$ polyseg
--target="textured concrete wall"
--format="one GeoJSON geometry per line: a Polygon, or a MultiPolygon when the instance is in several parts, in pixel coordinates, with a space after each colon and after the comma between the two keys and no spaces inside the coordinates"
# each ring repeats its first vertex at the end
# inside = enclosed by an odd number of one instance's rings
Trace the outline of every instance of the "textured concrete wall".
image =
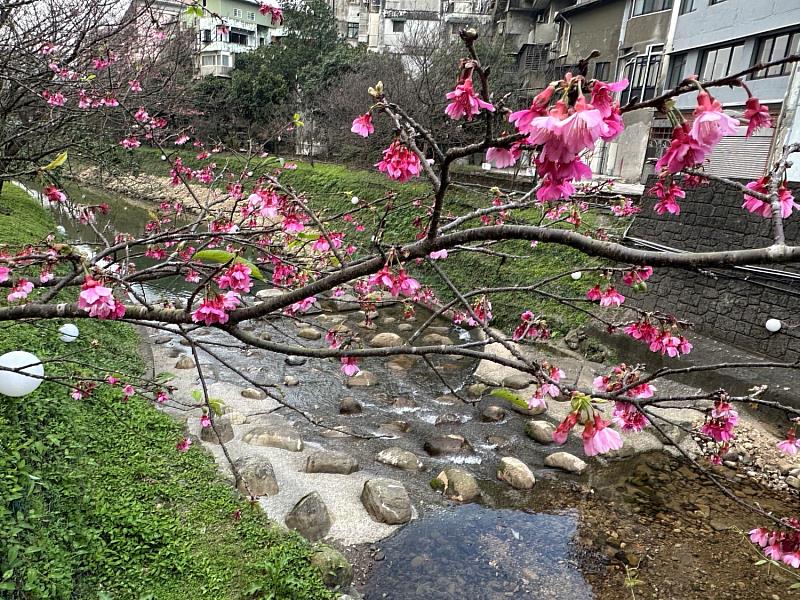
{"type": "MultiPolygon", "coordinates": [[[[697,272],[661,268],[656,270],[647,294],[631,295],[631,301],[648,310],[660,310],[693,322],[701,333],[730,343],[747,350],[761,353],[782,360],[800,360],[800,280],[766,277],[750,272],[732,269],[713,269],[709,271],[697,272]],[[768,318],[778,318],[784,325],[779,333],[771,334],[763,327],[768,318]]],[[[683,250],[702,251],[770,245],[769,220],[754,216],[741,209],[743,194],[718,183],[686,192],[687,196],[681,203],[681,216],[656,215],[653,210],[656,198],[644,196],[642,212],[635,220],[627,235],[683,250]]],[[[800,215],[796,212],[785,223],[787,243],[800,244],[800,215]]],[[[768,268],[800,274],[800,263],[768,268]]],[[[800,185],[793,185],[793,194],[800,200],[800,185]]],[[[648,190],[654,180],[648,181],[648,190]]]]}

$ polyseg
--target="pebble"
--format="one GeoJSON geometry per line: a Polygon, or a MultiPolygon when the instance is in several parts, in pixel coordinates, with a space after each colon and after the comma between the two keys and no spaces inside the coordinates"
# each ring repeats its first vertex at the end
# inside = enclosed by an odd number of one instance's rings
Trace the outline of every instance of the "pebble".
{"type": "Polygon", "coordinates": [[[296,386],[299,384],[299,380],[295,377],[290,375],[286,375],[284,378],[284,383],[287,387],[291,387],[296,386]]]}

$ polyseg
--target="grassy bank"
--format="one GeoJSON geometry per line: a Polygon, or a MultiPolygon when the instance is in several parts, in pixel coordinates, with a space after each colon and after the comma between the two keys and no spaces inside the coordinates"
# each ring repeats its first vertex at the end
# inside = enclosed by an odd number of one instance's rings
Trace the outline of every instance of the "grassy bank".
{"type": "MultiPolygon", "coordinates": [[[[174,447],[183,434],[181,426],[137,397],[122,403],[120,389],[102,385],[85,401],[72,401],[66,387],[49,382],[22,399],[0,398],[0,597],[18,599],[63,598],[120,599],[221,599],[244,598],[317,599],[330,597],[308,560],[312,548],[302,539],[271,524],[261,511],[238,499],[220,478],[212,457],[196,447],[182,455],[174,447]]],[[[144,366],[137,352],[138,338],[134,330],[124,324],[81,320],[79,341],[68,345],[58,341],[56,331],[62,322],[0,323],[0,354],[14,350],[31,351],[44,360],[65,356],[76,362],[47,364],[47,374],[68,377],[97,376],[100,367],[124,375],[141,373],[144,366]]],[[[43,238],[53,227],[49,215],[19,189],[6,183],[0,202],[0,242],[17,245],[43,238]]]]}
{"type": "MultiPolygon", "coordinates": [[[[431,191],[424,178],[402,184],[390,180],[376,169],[368,170],[327,163],[298,162],[297,170],[283,172],[282,180],[308,196],[315,207],[333,214],[353,209],[350,199],[356,195],[363,203],[383,199],[391,193],[395,209],[385,216],[386,201],[380,201],[368,215],[359,214],[358,218],[366,227],[364,232],[354,234],[360,245],[366,246],[377,225],[385,218],[383,240],[388,243],[405,242],[414,238],[413,219],[423,213],[424,209],[412,206],[415,199],[429,199],[431,191]]],[[[525,241],[510,241],[494,246],[493,250],[511,255],[516,258],[505,258],[483,254],[456,252],[439,265],[460,289],[467,290],[477,287],[496,287],[527,284],[592,263],[577,251],[556,245],[541,244],[533,249],[525,241]]],[[[529,310],[546,316],[556,331],[563,333],[585,322],[585,315],[556,301],[534,294],[497,293],[491,296],[495,317],[494,324],[504,328],[514,327],[522,311],[529,310]]],[[[478,193],[453,187],[446,198],[446,210],[458,214],[472,208],[489,206],[492,198],[488,193],[478,193]]],[[[588,276],[577,282],[566,276],[542,289],[558,296],[569,297],[582,296],[592,283],[588,276]]],[[[134,154],[136,163],[132,169],[153,174],[166,174],[165,163],[160,160],[160,154],[149,149],[142,149],[134,154]]],[[[410,268],[423,281],[434,286],[441,298],[449,300],[452,296],[449,291],[425,265],[410,268]]],[[[511,220],[523,218],[538,223],[542,215],[540,209],[530,209],[522,213],[518,212],[511,220]]],[[[598,216],[590,212],[584,218],[590,227],[596,226],[598,216]]],[[[182,153],[187,164],[197,164],[190,153],[182,153]]],[[[219,156],[218,164],[226,160],[224,156],[219,156]]],[[[352,232],[352,228],[344,225],[344,229],[352,232]]],[[[478,225],[477,220],[467,225],[478,225]]]]}

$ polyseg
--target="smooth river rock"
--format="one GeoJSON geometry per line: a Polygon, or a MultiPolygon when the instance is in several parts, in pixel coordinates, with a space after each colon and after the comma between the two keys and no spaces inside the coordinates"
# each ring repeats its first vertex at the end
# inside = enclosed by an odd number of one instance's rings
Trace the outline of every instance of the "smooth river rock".
{"type": "Polygon", "coordinates": [[[306,460],[305,471],[308,473],[321,473],[342,474],[347,475],[359,470],[359,465],[357,460],[353,457],[344,453],[331,451],[318,451],[309,455],[306,460]]]}
{"type": "Polygon", "coordinates": [[[460,502],[470,502],[475,499],[481,494],[480,489],[474,476],[462,469],[451,467],[440,472],[436,479],[443,485],[443,494],[448,498],[460,502]]]}
{"type": "Polygon", "coordinates": [[[202,427],[200,431],[200,439],[205,442],[216,444],[230,442],[234,437],[234,431],[230,421],[227,417],[223,416],[214,419],[214,427],[202,427]]]}
{"type": "Polygon", "coordinates": [[[249,399],[253,399],[257,400],[264,399],[267,397],[266,393],[262,390],[254,388],[246,388],[242,389],[240,393],[242,397],[249,399]]]}
{"type": "Polygon", "coordinates": [[[499,406],[494,405],[486,407],[481,415],[481,421],[486,422],[498,422],[502,421],[505,417],[506,413],[505,409],[499,406]]]}
{"type": "Polygon", "coordinates": [[[247,444],[279,448],[291,451],[301,451],[303,448],[303,442],[298,432],[287,426],[269,424],[255,427],[245,434],[242,439],[247,444]]]}
{"type": "Polygon", "coordinates": [[[288,528],[297,531],[304,537],[310,541],[318,541],[327,535],[331,527],[331,519],[326,505],[317,491],[313,491],[300,499],[285,517],[285,523],[288,528]]]}
{"type": "Polygon", "coordinates": [[[468,441],[462,436],[454,434],[451,435],[437,436],[430,439],[425,442],[424,449],[429,455],[434,456],[449,454],[468,453],[472,451],[472,448],[468,441]]]}
{"type": "Polygon", "coordinates": [[[399,468],[408,471],[418,471],[423,468],[423,464],[415,454],[399,447],[390,447],[379,452],[376,458],[378,462],[399,468]]]}
{"type": "Polygon", "coordinates": [[[503,457],[498,468],[497,477],[517,489],[531,489],[535,483],[534,475],[528,466],[518,459],[511,457],[503,457]]]}
{"type": "Polygon", "coordinates": [[[552,436],[554,432],[554,426],[550,423],[546,421],[535,421],[531,420],[526,423],[525,430],[526,435],[540,444],[551,444],[553,440],[552,436]]]}
{"type": "Polygon", "coordinates": [[[187,355],[182,355],[176,363],[175,366],[176,369],[191,369],[196,366],[195,362],[193,358],[187,355]]]}
{"type": "Polygon", "coordinates": [[[340,400],[339,407],[339,413],[347,415],[358,414],[362,412],[362,406],[360,402],[355,398],[351,396],[345,396],[340,400]]]}
{"type": "Polygon", "coordinates": [[[377,348],[397,347],[403,345],[404,341],[398,334],[387,332],[382,332],[374,336],[369,342],[370,346],[377,348]]]}
{"type": "Polygon", "coordinates": [[[298,331],[297,336],[303,339],[310,340],[317,340],[321,339],[322,335],[320,331],[312,327],[304,327],[298,331]]]}
{"type": "Polygon", "coordinates": [[[404,486],[399,482],[388,479],[372,479],[365,482],[361,495],[361,500],[368,513],[377,521],[389,524],[402,524],[410,521],[412,515],[410,499],[404,486]]]}
{"type": "Polygon", "coordinates": [[[352,377],[348,377],[344,380],[347,387],[371,387],[377,383],[377,376],[371,372],[363,369],[352,377]]]}
{"type": "Polygon", "coordinates": [[[544,464],[549,467],[558,468],[572,473],[581,474],[586,468],[588,464],[578,457],[566,452],[557,452],[547,456],[544,461],[544,464]]]}
{"type": "Polygon", "coordinates": [[[239,491],[244,494],[250,493],[254,496],[274,495],[279,492],[279,488],[272,465],[267,457],[259,456],[245,456],[238,459],[234,463],[243,480],[238,487],[239,491]]]}
{"type": "Polygon", "coordinates": [[[454,342],[447,336],[436,333],[430,333],[423,336],[420,340],[422,344],[427,345],[453,345],[454,342]]]}

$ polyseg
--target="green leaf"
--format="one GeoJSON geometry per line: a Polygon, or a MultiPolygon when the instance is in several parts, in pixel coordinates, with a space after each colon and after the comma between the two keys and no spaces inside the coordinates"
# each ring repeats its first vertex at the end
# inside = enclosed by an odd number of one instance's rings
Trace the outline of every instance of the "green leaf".
{"type": "Polygon", "coordinates": [[[187,7],[186,12],[187,16],[194,16],[199,18],[203,18],[203,8],[195,4],[187,7]]]}
{"type": "Polygon", "coordinates": [[[232,261],[241,263],[250,268],[252,277],[264,282],[263,276],[258,268],[251,262],[235,254],[222,250],[202,250],[194,254],[193,259],[201,261],[205,261],[220,264],[226,264],[232,261]]]}
{"type": "Polygon", "coordinates": [[[173,379],[177,376],[173,373],[169,372],[160,372],[155,376],[154,380],[159,383],[164,383],[173,379]]]}
{"type": "Polygon", "coordinates": [[[791,589],[800,589],[800,582],[798,582],[793,584],[788,588],[791,589]]]}
{"type": "Polygon", "coordinates": [[[525,409],[529,408],[527,401],[510,390],[503,388],[496,388],[491,391],[490,395],[507,401],[515,405],[525,409]]]}
{"type": "Polygon", "coordinates": [[[65,151],[59,154],[58,154],[56,158],[46,165],[42,170],[47,171],[53,170],[61,166],[66,162],[68,155],[67,151],[65,151]]]}
{"type": "Polygon", "coordinates": [[[755,562],[755,566],[760,566],[767,563],[769,561],[765,559],[758,560],[760,561],[755,562]]]}
{"type": "Polygon", "coordinates": [[[209,406],[215,415],[223,415],[223,408],[224,404],[220,399],[216,398],[209,398],[208,403],[209,406]]]}
{"type": "Polygon", "coordinates": [[[198,403],[202,402],[203,398],[202,394],[200,390],[192,390],[191,394],[193,399],[198,403]]]}

